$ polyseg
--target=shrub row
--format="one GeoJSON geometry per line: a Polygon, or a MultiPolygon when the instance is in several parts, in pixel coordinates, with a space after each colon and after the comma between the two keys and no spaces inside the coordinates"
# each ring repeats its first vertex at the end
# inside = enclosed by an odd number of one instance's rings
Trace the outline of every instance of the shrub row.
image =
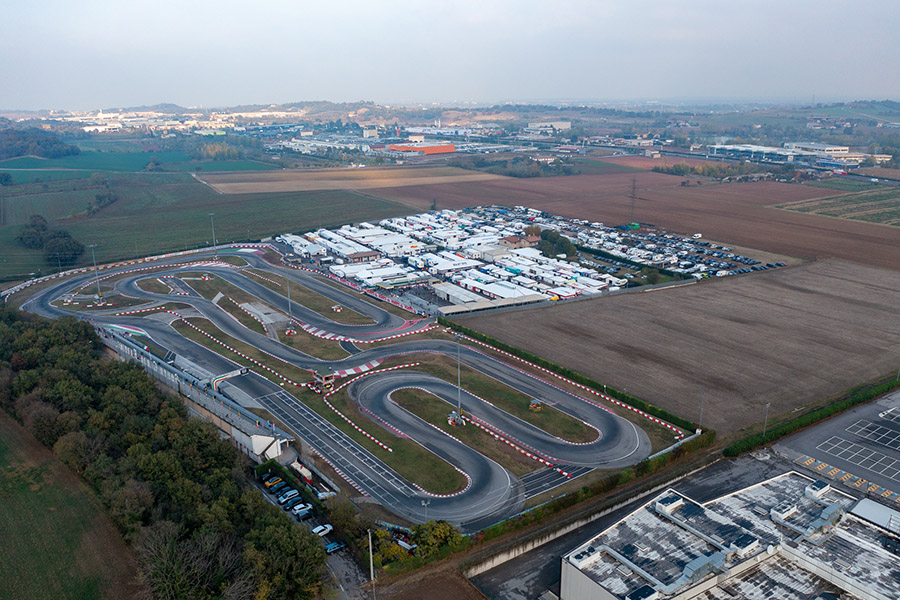
{"type": "Polygon", "coordinates": [[[539,521],[594,496],[610,492],[616,488],[634,479],[656,471],[679,460],[690,453],[709,446],[715,441],[716,434],[714,430],[707,430],[697,437],[688,441],[668,452],[643,461],[632,467],[610,475],[576,491],[572,492],[487,528],[477,535],[478,541],[489,540],[539,521]]]}
{"type": "Polygon", "coordinates": [[[879,384],[860,386],[849,391],[840,399],[828,405],[812,411],[792,420],[785,422],[766,431],[765,435],[758,433],[743,438],[726,447],[722,454],[728,457],[733,457],[771,443],[800,429],[846,410],[856,405],[866,402],[884,394],[900,386],[900,380],[893,379],[879,384]]]}
{"type": "Polygon", "coordinates": [[[443,317],[438,317],[438,323],[496,348],[549,370],[568,379],[614,398],[624,403],[691,432],[696,428],[695,423],[611,387],[607,387],[588,377],[570,369],[561,366],[526,351],[500,341],[494,338],[449,320],[443,317]]]}

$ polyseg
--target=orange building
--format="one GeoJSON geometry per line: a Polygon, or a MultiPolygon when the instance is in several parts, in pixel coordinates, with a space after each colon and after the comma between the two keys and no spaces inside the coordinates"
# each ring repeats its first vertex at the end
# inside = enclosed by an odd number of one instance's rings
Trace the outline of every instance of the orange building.
{"type": "Polygon", "coordinates": [[[427,155],[449,153],[455,153],[455,144],[429,145],[407,144],[389,144],[389,151],[406,152],[419,152],[427,155]]]}

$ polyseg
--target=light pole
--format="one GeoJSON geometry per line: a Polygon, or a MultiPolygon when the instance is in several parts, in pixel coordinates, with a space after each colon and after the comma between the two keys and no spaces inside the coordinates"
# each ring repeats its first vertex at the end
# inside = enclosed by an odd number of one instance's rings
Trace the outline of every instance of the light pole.
{"type": "Polygon", "coordinates": [[[214,250],[214,260],[217,260],[217,256],[216,241],[214,225],[214,213],[209,213],[211,222],[212,234],[212,242],[214,250]]]}
{"type": "Polygon", "coordinates": [[[100,287],[99,275],[98,274],[94,248],[97,246],[95,244],[88,245],[91,249],[95,276],[98,294],[98,298],[102,298],[102,293],[100,287]]]}
{"type": "Polygon", "coordinates": [[[461,395],[461,367],[460,358],[461,336],[458,332],[455,336],[457,341],[458,377],[458,419],[462,422],[461,395]]]}
{"type": "Polygon", "coordinates": [[[428,521],[427,516],[427,509],[431,501],[430,499],[428,500],[422,500],[421,503],[424,508],[425,513],[425,523],[429,522],[428,521]]]}
{"type": "Polygon", "coordinates": [[[292,322],[292,311],[291,298],[290,285],[290,281],[286,276],[285,278],[287,290],[287,294],[289,313],[289,329],[292,322]]]}
{"type": "Polygon", "coordinates": [[[702,430],[702,422],[705,396],[703,391],[701,391],[701,400],[700,413],[698,426],[698,430],[702,430]]]}
{"type": "MultiPolygon", "coordinates": [[[[766,433],[767,429],[767,422],[769,409],[770,407],[770,403],[767,403],[766,406],[765,418],[764,425],[763,438],[765,438],[766,433]]],[[[765,441],[764,439],[762,440],[765,441]]]]}
{"type": "Polygon", "coordinates": [[[375,598],[374,567],[373,558],[372,539],[371,534],[371,528],[368,532],[370,563],[370,575],[372,597],[374,600],[375,598]]]}

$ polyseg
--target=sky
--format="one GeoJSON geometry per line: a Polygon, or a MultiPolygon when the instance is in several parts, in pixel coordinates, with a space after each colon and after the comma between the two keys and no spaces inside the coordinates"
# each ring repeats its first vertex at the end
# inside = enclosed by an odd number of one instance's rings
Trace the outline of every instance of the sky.
{"type": "Polygon", "coordinates": [[[35,0],[5,3],[0,28],[0,109],[84,110],[170,103],[186,106],[217,107],[313,100],[349,101],[370,100],[381,104],[534,101],[616,102],[626,100],[685,100],[809,102],[861,99],[900,99],[900,2],[893,0],[836,1],[832,0],[615,0],[192,0],[140,2],[97,0],[35,0]]]}

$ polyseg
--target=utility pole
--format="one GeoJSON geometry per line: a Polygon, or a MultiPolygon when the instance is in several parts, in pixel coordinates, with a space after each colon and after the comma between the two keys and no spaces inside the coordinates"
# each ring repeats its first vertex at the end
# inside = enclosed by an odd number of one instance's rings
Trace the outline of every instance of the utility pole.
{"type": "Polygon", "coordinates": [[[764,425],[763,437],[764,439],[766,434],[767,428],[767,424],[768,414],[770,406],[770,403],[767,403],[766,406],[765,418],[764,425]]]}
{"type": "Polygon", "coordinates": [[[701,391],[701,399],[700,414],[698,426],[698,430],[702,430],[702,421],[704,408],[704,404],[705,396],[703,391],[701,391]]]}
{"type": "Polygon", "coordinates": [[[290,280],[285,276],[286,283],[287,289],[287,294],[289,313],[289,328],[292,323],[292,308],[291,299],[290,284],[290,280]]]}
{"type": "Polygon", "coordinates": [[[212,242],[214,250],[214,260],[217,260],[217,256],[216,241],[214,225],[214,213],[209,213],[211,222],[212,234],[212,242]]]}
{"type": "Polygon", "coordinates": [[[458,419],[462,422],[461,395],[461,367],[460,358],[461,336],[458,334],[456,334],[457,343],[458,375],[458,419]]]}
{"type": "Polygon", "coordinates": [[[102,298],[102,293],[100,287],[99,275],[98,274],[94,248],[96,247],[96,244],[92,244],[88,246],[91,248],[93,263],[98,295],[98,298],[102,298]]]}
{"type": "Polygon", "coordinates": [[[635,212],[636,190],[636,177],[633,177],[632,180],[631,203],[631,223],[635,222],[635,212]]]}
{"type": "Polygon", "coordinates": [[[370,562],[370,577],[371,587],[372,599],[375,600],[375,590],[374,573],[373,552],[372,545],[371,529],[368,530],[370,562]]]}

